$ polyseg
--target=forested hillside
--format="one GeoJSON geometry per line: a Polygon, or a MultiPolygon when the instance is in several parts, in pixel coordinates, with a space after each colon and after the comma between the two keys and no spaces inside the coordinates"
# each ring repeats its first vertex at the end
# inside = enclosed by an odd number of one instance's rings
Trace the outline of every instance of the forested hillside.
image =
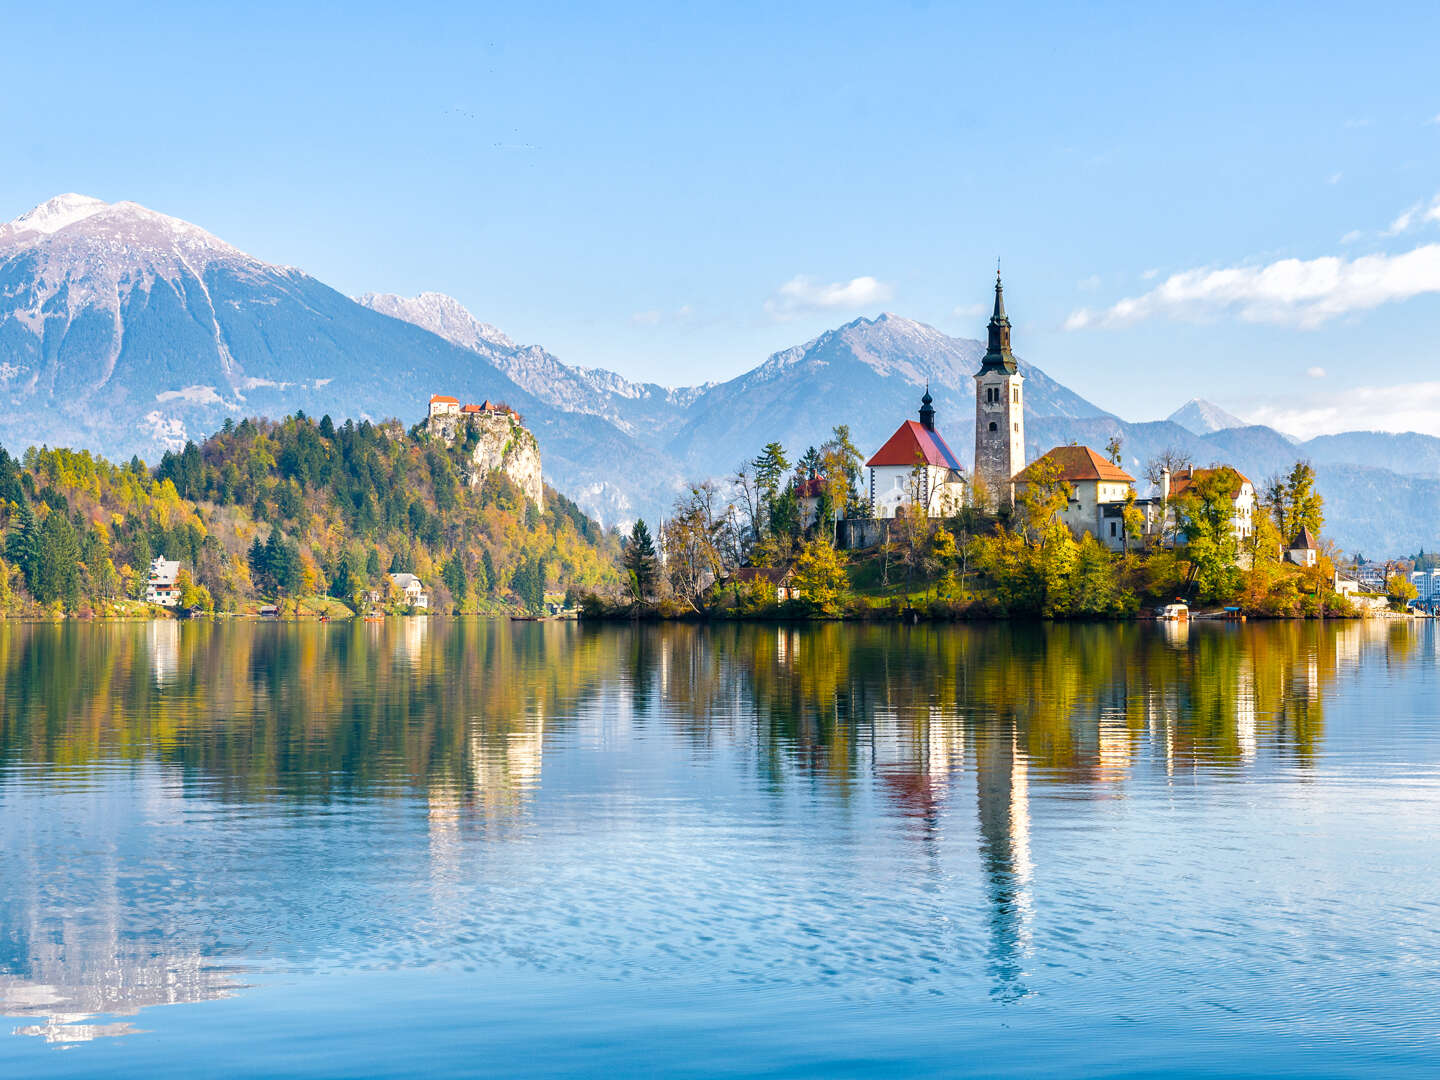
{"type": "Polygon", "coordinates": [[[245,420],[163,459],[152,471],[137,459],[120,466],[82,451],[31,449],[19,460],[0,449],[0,509],[7,538],[0,568],[0,609],[7,613],[113,613],[144,596],[148,564],[158,554],[181,562],[185,607],[241,611],[265,600],[327,595],[352,604],[374,589],[386,596],[388,572],[417,573],[432,596],[432,611],[539,608],[546,590],[604,587],[614,582],[615,541],[565,497],[547,488],[542,511],[501,474],[492,474],[476,487],[467,484],[463,464],[470,448],[462,441],[453,446],[392,424],[315,422],[301,414],[278,422],[245,420]]]}

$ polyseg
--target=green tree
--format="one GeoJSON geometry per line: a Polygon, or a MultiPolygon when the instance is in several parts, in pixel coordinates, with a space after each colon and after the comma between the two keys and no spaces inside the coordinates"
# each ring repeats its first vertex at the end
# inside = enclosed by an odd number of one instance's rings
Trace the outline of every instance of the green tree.
{"type": "Polygon", "coordinates": [[[442,569],[442,578],[453,597],[457,608],[462,607],[467,597],[469,583],[464,562],[459,552],[452,552],[445,562],[442,569]]]}
{"type": "Polygon", "coordinates": [[[1211,603],[1232,599],[1239,587],[1238,557],[1239,548],[1234,526],[1234,494],[1241,482],[1238,474],[1228,466],[1206,472],[1189,486],[1175,502],[1178,526],[1186,537],[1186,553],[1195,570],[1195,582],[1201,599],[1211,603]]]}
{"type": "Polygon", "coordinates": [[[658,559],[653,539],[644,519],[637,519],[624,546],[622,559],[632,597],[636,602],[644,602],[654,595],[659,573],[658,559]]]}
{"type": "Polygon", "coordinates": [[[80,583],[79,564],[80,547],[77,535],[67,515],[57,510],[52,510],[39,527],[33,573],[28,583],[32,595],[42,604],[62,603],[66,608],[72,610],[78,606],[80,583]]]}

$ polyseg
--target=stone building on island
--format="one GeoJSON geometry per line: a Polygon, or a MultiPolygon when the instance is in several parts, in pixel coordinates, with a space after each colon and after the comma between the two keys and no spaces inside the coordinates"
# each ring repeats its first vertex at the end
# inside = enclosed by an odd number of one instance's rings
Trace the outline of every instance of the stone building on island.
{"type": "Polygon", "coordinates": [[[1024,381],[1011,348],[1011,326],[1005,311],[1002,283],[997,269],[993,314],[988,325],[987,351],[975,376],[976,414],[975,431],[974,484],[985,504],[993,509],[1012,502],[1011,481],[1025,464],[1024,406],[1022,385],[1024,381]]]}

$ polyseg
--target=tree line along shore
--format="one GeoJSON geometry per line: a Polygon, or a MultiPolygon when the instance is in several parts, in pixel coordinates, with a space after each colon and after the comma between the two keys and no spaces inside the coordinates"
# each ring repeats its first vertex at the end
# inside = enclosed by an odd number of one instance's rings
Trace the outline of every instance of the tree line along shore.
{"type": "Polygon", "coordinates": [[[619,587],[619,542],[562,495],[547,489],[540,506],[502,473],[470,474],[468,441],[434,438],[422,424],[316,421],[301,414],[276,421],[246,419],[163,457],[157,465],[113,463],[84,451],[33,447],[18,458],[0,448],[0,523],[5,533],[0,568],[0,615],[12,617],[153,617],[165,610],[146,601],[149,567],[159,555],[178,563],[173,610],[183,614],[251,614],[264,610],[302,617],[411,610],[409,599],[394,587],[393,575],[413,574],[424,581],[432,611],[489,614],[543,610],[547,596],[581,589],[605,592],[619,587]]]}
{"type": "MultiPolygon", "coordinates": [[[[1016,486],[1014,498],[993,510],[965,505],[937,518],[916,499],[907,500],[881,525],[876,542],[846,550],[836,543],[841,521],[870,513],[860,493],[861,457],[843,425],[820,446],[809,448],[793,462],[779,443],[771,443],[736,469],[728,484],[696,483],[680,498],[655,532],[638,520],[622,542],[622,589],[586,593],[581,613],[588,618],[721,618],[972,619],[1018,617],[1109,619],[1133,618],[1178,598],[1194,606],[1268,618],[1350,617],[1403,603],[1415,594],[1404,575],[1391,575],[1382,594],[1342,590],[1341,554],[1322,540],[1304,566],[1286,559],[1287,537],[1322,535],[1325,506],[1310,465],[1302,461],[1264,485],[1251,529],[1237,531],[1231,494],[1241,478],[1232,468],[1195,470],[1196,479],[1163,510],[1164,529],[1145,529],[1133,499],[1123,512],[1124,540],[1116,552],[1085,531],[1077,536],[1061,518],[1075,493],[1045,457],[1027,469],[1028,483],[1016,486]]],[[[1151,472],[1178,471],[1189,464],[1173,451],[1151,464],[1151,472]]],[[[1106,448],[1118,461],[1120,446],[1106,448]]]]}
{"type": "MultiPolygon", "coordinates": [[[[779,443],[770,443],[725,481],[690,484],[654,532],[640,519],[625,534],[603,528],[563,495],[546,487],[539,504],[502,472],[472,473],[468,437],[438,438],[423,424],[318,421],[301,414],[278,421],[245,419],[162,457],[158,464],[113,463],[84,451],[33,447],[18,459],[0,448],[0,617],[152,617],[164,611],[147,601],[148,568],[159,556],[177,563],[172,608],[181,614],[325,617],[416,611],[415,597],[396,587],[397,578],[422,582],[429,613],[501,615],[577,609],[590,618],[1128,618],[1173,598],[1270,617],[1349,616],[1367,605],[1336,591],[1338,551],[1324,543],[1309,567],[1285,562],[1283,536],[1323,528],[1323,501],[1305,462],[1268,484],[1254,530],[1242,539],[1230,528],[1226,470],[1214,470],[1175,499],[1173,530],[1157,539],[1127,519],[1127,539],[1118,553],[1060,520],[1071,493],[1040,461],[1012,503],[992,511],[968,505],[937,519],[912,502],[886,522],[876,541],[847,550],[836,542],[839,524],[870,513],[860,494],[861,457],[845,426],[792,461],[779,443]]],[[[1387,599],[1403,604],[1408,581],[1391,579],[1387,599]]]]}

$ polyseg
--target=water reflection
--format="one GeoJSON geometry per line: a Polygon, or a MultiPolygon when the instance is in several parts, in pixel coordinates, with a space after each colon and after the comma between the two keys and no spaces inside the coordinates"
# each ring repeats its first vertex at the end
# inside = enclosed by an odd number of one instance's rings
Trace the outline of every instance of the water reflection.
{"type": "MultiPolygon", "coordinates": [[[[1326,739],[1326,700],[1343,673],[1435,657],[1431,628],[1389,623],[1157,626],[604,627],[407,619],[344,625],[0,625],[0,886],[0,1011],[23,1018],[19,1032],[61,1042],[132,1031],[125,1018],[148,1006],[222,996],[234,989],[234,960],[335,958],[396,965],[507,954],[539,967],[593,964],[642,969],[709,958],[722,970],[755,978],[918,980],[903,963],[885,963],[869,933],[902,933],[909,906],[929,905],[911,930],[923,951],[973,918],[988,994],[1004,1004],[1031,994],[1048,866],[1033,835],[1044,793],[1091,804],[1208,775],[1312,771],[1326,739]],[[927,884],[881,927],[858,913],[822,946],[803,937],[853,881],[840,876],[772,892],[777,874],[834,873],[864,862],[870,833],[884,839],[884,860],[919,852],[927,884]],[[755,845],[796,800],[832,868],[766,864],[773,852],[755,845]],[[797,931],[765,938],[773,956],[723,948],[792,913],[797,931]],[[663,848],[672,832],[738,859],[726,883],[685,844],[663,848]],[[670,956],[629,940],[635,926],[669,927],[670,956]],[[756,825],[716,839],[712,829],[743,817],[756,825]],[[968,880],[976,881],[981,910],[969,911],[968,880]]],[[[927,979],[941,993],[969,947],[958,937],[927,979]]]]}

